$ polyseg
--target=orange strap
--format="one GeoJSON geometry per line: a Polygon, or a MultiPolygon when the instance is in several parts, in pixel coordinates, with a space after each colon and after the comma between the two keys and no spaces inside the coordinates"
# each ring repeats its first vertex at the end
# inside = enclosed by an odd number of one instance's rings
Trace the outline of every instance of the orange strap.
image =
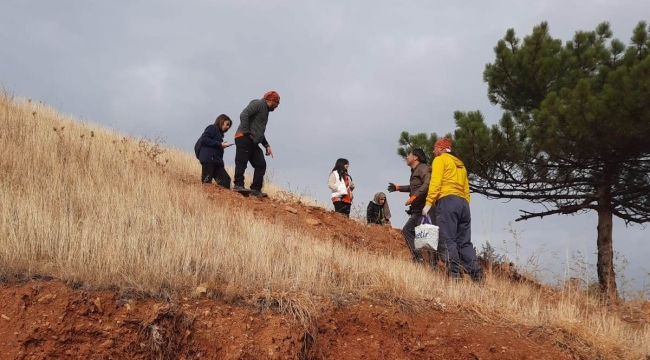
{"type": "Polygon", "coordinates": [[[236,139],[244,136],[244,134],[242,133],[236,133],[234,137],[236,139]]]}
{"type": "Polygon", "coordinates": [[[396,192],[397,191],[399,191],[399,185],[395,185],[396,192]]]}
{"type": "Polygon", "coordinates": [[[347,194],[341,198],[341,202],[342,201],[351,205],[352,201],[351,191],[349,187],[350,183],[350,178],[347,174],[344,179],[344,182],[346,186],[347,189],[348,187],[347,194]]]}

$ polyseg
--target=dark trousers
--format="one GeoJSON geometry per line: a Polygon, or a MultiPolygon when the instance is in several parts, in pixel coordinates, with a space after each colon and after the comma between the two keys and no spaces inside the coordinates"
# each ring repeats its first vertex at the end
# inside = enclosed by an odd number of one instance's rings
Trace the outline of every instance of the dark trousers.
{"type": "MultiPolygon", "coordinates": [[[[423,262],[424,260],[421,250],[416,250],[414,245],[415,235],[415,227],[421,224],[423,217],[420,210],[418,211],[413,211],[410,217],[407,221],[402,230],[403,235],[406,243],[412,255],[415,262],[423,262]]],[[[429,211],[429,215],[431,219],[433,224],[436,225],[435,214],[435,207],[432,207],[429,211]]],[[[429,259],[433,266],[435,261],[437,263],[437,256],[433,252],[429,254],[429,259]]]]}
{"type": "Polygon", "coordinates": [[[349,217],[351,209],[351,204],[347,203],[343,201],[335,201],[334,203],[333,201],[334,207],[336,212],[344,215],[347,217],[349,217]]]}
{"type": "Polygon", "coordinates": [[[253,180],[250,189],[260,191],[262,190],[263,180],[266,170],[266,163],[263,152],[259,145],[254,143],[250,136],[245,135],[235,139],[236,150],[235,159],[235,163],[234,186],[244,186],[244,174],[249,161],[254,170],[253,180]]]}
{"type": "Polygon", "coordinates": [[[202,173],[201,178],[203,183],[210,184],[214,178],[217,184],[227,189],[230,189],[231,179],[229,175],[225,170],[224,166],[213,163],[201,163],[202,167],[202,173]]]}
{"type": "Polygon", "coordinates": [[[436,212],[437,224],[439,227],[439,236],[438,251],[442,260],[447,266],[450,276],[460,277],[464,268],[473,279],[479,279],[481,276],[481,271],[478,262],[476,252],[471,241],[471,217],[469,205],[465,199],[459,196],[449,195],[438,200],[436,204],[436,212]]]}

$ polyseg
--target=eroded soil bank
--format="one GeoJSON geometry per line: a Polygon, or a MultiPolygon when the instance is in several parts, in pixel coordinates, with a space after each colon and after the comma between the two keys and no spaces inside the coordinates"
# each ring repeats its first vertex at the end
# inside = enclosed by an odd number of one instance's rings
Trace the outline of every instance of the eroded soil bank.
{"type": "Polygon", "coordinates": [[[0,359],[96,358],[101,359],[380,359],[572,359],[562,340],[542,330],[489,324],[468,313],[450,309],[431,308],[416,312],[406,311],[395,305],[362,302],[336,307],[328,304],[316,314],[304,314],[288,311],[261,310],[249,304],[209,299],[204,294],[197,298],[186,298],[170,303],[149,299],[128,301],[115,292],[74,290],[58,281],[33,281],[19,285],[1,285],[0,294],[0,359]]]}

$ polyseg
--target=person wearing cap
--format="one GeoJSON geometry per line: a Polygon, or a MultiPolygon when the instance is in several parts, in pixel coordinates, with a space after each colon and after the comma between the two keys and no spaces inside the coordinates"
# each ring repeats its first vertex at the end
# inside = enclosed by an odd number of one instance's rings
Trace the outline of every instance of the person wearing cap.
{"type": "Polygon", "coordinates": [[[386,196],[384,192],[379,192],[374,195],[373,200],[368,204],[367,211],[367,223],[370,224],[386,225],[390,225],[390,221],[391,215],[389,206],[386,200],[386,196]]]}
{"type": "MultiPolygon", "coordinates": [[[[398,185],[390,182],[387,188],[388,192],[408,192],[410,196],[405,205],[411,207],[406,211],[410,216],[402,230],[405,241],[413,257],[413,261],[420,263],[425,262],[421,251],[415,249],[414,243],[415,239],[415,227],[421,224],[423,217],[423,210],[429,185],[431,173],[431,169],[427,162],[426,156],[423,150],[415,148],[406,156],[406,163],[411,169],[411,173],[409,185],[398,185]]],[[[427,211],[431,211],[430,216],[435,225],[433,217],[434,213],[431,208],[427,211]]],[[[433,263],[435,261],[433,255],[429,260],[433,263]]]]}
{"type": "Polygon", "coordinates": [[[475,249],[471,241],[471,217],[469,205],[470,201],[470,192],[467,171],[462,161],[452,154],[452,140],[443,137],[434,144],[434,158],[425,208],[421,209],[424,215],[435,205],[437,224],[439,228],[439,235],[438,252],[441,259],[447,266],[449,276],[455,278],[461,278],[463,269],[476,281],[481,281],[482,276],[475,249]]]}
{"type": "Polygon", "coordinates": [[[269,113],[275,110],[280,105],[280,95],[275,91],[267,91],[261,99],[252,100],[240,115],[240,123],[236,131],[235,138],[236,152],[235,156],[234,191],[260,197],[267,197],[267,194],[262,192],[263,180],[266,170],[266,162],[264,155],[273,157],[273,152],[265,136],[265,132],[268,121],[269,113]],[[244,173],[249,162],[254,169],[253,179],[249,190],[244,187],[244,173]],[[259,144],[263,145],[265,152],[260,148],[259,144]]]}

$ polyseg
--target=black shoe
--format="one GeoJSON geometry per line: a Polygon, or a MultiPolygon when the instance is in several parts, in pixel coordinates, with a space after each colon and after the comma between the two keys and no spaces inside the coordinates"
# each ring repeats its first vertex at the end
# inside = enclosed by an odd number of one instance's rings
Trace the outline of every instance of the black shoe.
{"type": "Polygon", "coordinates": [[[253,196],[264,198],[268,197],[268,194],[262,192],[258,190],[251,190],[250,195],[253,196]]]}
{"type": "Polygon", "coordinates": [[[233,191],[239,192],[239,193],[244,194],[248,194],[252,191],[251,190],[244,188],[246,187],[236,185],[233,187],[233,191]]]}
{"type": "Polygon", "coordinates": [[[482,285],[484,281],[482,274],[478,273],[480,274],[473,275],[472,278],[473,282],[477,284],[482,285]]]}
{"type": "Polygon", "coordinates": [[[460,283],[463,279],[463,278],[462,274],[453,272],[448,272],[448,279],[453,283],[460,283]]]}

